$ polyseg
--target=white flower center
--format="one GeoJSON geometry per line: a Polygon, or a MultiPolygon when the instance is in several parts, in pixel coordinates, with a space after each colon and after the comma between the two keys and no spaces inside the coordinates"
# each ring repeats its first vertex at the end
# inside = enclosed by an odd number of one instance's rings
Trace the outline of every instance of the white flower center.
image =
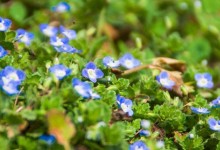
{"type": "Polygon", "coordinates": [[[52,36],[54,34],[53,31],[53,27],[48,26],[48,27],[43,30],[44,34],[46,34],[48,36],[52,36]]]}
{"type": "Polygon", "coordinates": [[[203,78],[202,77],[199,81],[199,85],[204,86],[206,86],[208,82],[207,79],[203,78]]]}
{"type": "Polygon", "coordinates": [[[160,83],[163,85],[169,85],[169,79],[167,78],[163,79],[160,79],[160,83]]]}
{"type": "Polygon", "coordinates": [[[74,87],[77,92],[81,95],[85,95],[86,93],[86,92],[83,88],[83,86],[79,85],[77,85],[74,87]]]}
{"type": "Polygon", "coordinates": [[[54,46],[62,46],[63,44],[62,39],[58,38],[56,38],[56,42],[53,43],[54,46]]]}
{"type": "Polygon", "coordinates": [[[123,103],[122,102],[121,107],[124,112],[128,112],[129,111],[129,107],[125,104],[123,103]]]}
{"type": "Polygon", "coordinates": [[[3,23],[0,23],[0,30],[4,30],[4,26],[3,23]]]}
{"type": "Polygon", "coordinates": [[[55,70],[55,75],[58,77],[64,77],[66,74],[67,73],[63,70],[55,70]]]}
{"type": "Polygon", "coordinates": [[[220,126],[216,121],[216,125],[212,127],[216,130],[220,130],[220,126]]]}
{"type": "Polygon", "coordinates": [[[135,146],[135,150],[144,150],[143,147],[135,146]]]}
{"type": "Polygon", "coordinates": [[[24,35],[23,34],[20,38],[20,42],[21,41],[25,43],[29,41],[28,37],[24,35]]]}
{"type": "Polygon", "coordinates": [[[56,10],[59,12],[65,12],[66,11],[66,7],[64,5],[60,5],[56,7],[58,8],[56,10]]]}
{"type": "Polygon", "coordinates": [[[125,65],[129,68],[133,67],[133,62],[131,60],[127,59],[126,61],[125,59],[125,65]]]}
{"type": "Polygon", "coordinates": [[[88,69],[88,75],[93,78],[95,78],[96,77],[95,70],[91,69],[88,69]]]}
{"type": "Polygon", "coordinates": [[[198,108],[198,110],[197,111],[202,113],[207,111],[205,110],[207,109],[202,108],[198,108]]]}
{"type": "Polygon", "coordinates": [[[10,80],[19,81],[19,79],[18,75],[14,72],[11,73],[6,77],[10,80]]]}

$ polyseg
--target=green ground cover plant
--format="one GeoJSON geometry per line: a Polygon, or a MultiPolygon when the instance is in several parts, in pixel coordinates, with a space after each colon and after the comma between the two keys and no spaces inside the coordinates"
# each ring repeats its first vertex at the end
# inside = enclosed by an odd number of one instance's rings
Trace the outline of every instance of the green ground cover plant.
{"type": "Polygon", "coordinates": [[[73,150],[180,150],[211,150],[220,149],[220,58],[220,23],[219,19],[220,1],[216,0],[209,1],[205,0],[68,0],[64,1],[56,0],[40,1],[18,0],[0,0],[0,150],[73,150]]]}

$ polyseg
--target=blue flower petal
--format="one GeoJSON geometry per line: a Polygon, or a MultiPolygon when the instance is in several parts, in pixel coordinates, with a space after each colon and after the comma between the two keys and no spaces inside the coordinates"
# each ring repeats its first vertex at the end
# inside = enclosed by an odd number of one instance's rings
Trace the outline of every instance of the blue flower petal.
{"type": "Polygon", "coordinates": [[[90,62],[86,65],[86,69],[96,69],[96,65],[92,62],[90,62]]]}
{"type": "Polygon", "coordinates": [[[102,78],[104,75],[104,73],[99,69],[95,69],[96,77],[98,78],[102,78]]]}
{"type": "Polygon", "coordinates": [[[56,140],[55,136],[51,135],[44,135],[46,134],[42,135],[39,137],[39,139],[44,141],[49,145],[53,144],[56,140]]]}

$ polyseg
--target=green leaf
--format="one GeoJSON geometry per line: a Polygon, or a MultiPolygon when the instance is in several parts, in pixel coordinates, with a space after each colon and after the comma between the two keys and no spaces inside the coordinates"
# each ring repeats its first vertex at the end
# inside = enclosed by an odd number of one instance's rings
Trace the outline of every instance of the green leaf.
{"type": "Polygon", "coordinates": [[[92,43],[91,47],[88,54],[87,55],[88,60],[89,59],[93,58],[99,49],[102,45],[107,39],[107,37],[99,37],[101,38],[97,38],[94,42],[95,43],[92,43]]]}
{"type": "Polygon", "coordinates": [[[37,148],[37,144],[38,143],[34,142],[35,141],[30,138],[23,136],[19,136],[18,139],[18,143],[19,147],[21,147],[23,149],[36,150],[37,148]]]}
{"type": "Polygon", "coordinates": [[[15,31],[8,31],[7,33],[6,31],[6,36],[5,40],[7,41],[11,41],[15,39],[16,33],[15,31]]]}
{"type": "Polygon", "coordinates": [[[99,100],[95,101],[90,101],[85,104],[86,106],[86,111],[85,118],[87,119],[85,119],[89,124],[93,124],[101,120],[107,123],[108,122],[110,121],[111,117],[111,110],[107,104],[101,101],[97,101],[99,100]]]}
{"type": "Polygon", "coordinates": [[[2,41],[1,40],[0,45],[6,49],[7,50],[14,50],[14,46],[13,43],[9,42],[6,42],[2,41]]]}
{"type": "Polygon", "coordinates": [[[9,13],[13,19],[20,23],[22,23],[27,14],[27,10],[25,6],[20,2],[16,2],[18,1],[14,2],[13,2],[9,9],[9,13]]]}
{"type": "Polygon", "coordinates": [[[4,139],[1,135],[0,137],[0,141],[1,145],[0,143],[0,149],[3,150],[7,150],[8,148],[9,141],[5,138],[4,139]]]}
{"type": "Polygon", "coordinates": [[[122,124],[118,123],[116,123],[111,126],[112,127],[105,126],[101,128],[101,141],[103,145],[119,145],[123,140],[124,142],[124,134],[122,128],[122,124]]]}
{"type": "Polygon", "coordinates": [[[0,32],[0,41],[4,41],[5,39],[5,32],[1,31],[0,32]]]}
{"type": "Polygon", "coordinates": [[[28,109],[24,110],[21,112],[22,117],[28,120],[35,120],[37,117],[36,113],[32,110],[26,110],[28,109]]]}

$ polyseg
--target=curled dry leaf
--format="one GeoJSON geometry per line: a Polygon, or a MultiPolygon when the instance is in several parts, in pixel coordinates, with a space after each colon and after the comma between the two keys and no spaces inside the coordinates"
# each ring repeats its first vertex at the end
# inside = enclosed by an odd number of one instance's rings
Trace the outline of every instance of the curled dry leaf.
{"type": "Polygon", "coordinates": [[[172,89],[175,93],[181,96],[182,96],[182,92],[181,87],[184,83],[182,77],[182,73],[177,71],[167,71],[167,73],[168,73],[171,80],[175,82],[175,84],[172,89]]]}
{"type": "Polygon", "coordinates": [[[47,117],[49,129],[49,134],[54,135],[56,138],[58,143],[62,144],[64,146],[65,150],[70,150],[70,146],[69,142],[71,138],[75,135],[76,132],[74,124],[71,122],[70,118],[63,113],[63,111],[54,109],[52,110],[51,110],[47,113],[47,117]]]}
{"type": "Polygon", "coordinates": [[[160,66],[163,68],[163,66],[168,66],[175,70],[182,72],[183,72],[187,69],[186,68],[185,62],[175,59],[163,57],[158,57],[153,60],[153,65],[160,66]]]}

